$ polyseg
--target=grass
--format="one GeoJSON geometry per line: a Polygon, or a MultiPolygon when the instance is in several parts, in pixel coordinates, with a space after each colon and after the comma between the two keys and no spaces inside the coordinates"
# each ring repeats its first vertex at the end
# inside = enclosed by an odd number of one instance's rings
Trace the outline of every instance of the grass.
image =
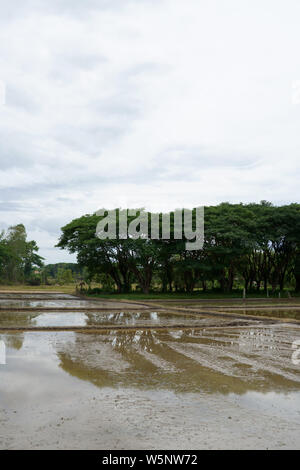
{"type": "MultiPolygon", "coordinates": [[[[93,298],[117,300],[190,300],[237,299],[243,299],[243,291],[237,289],[230,293],[224,293],[216,291],[210,291],[204,292],[199,290],[195,291],[191,294],[186,293],[166,292],[168,293],[154,292],[147,294],[140,292],[132,292],[127,294],[109,293],[105,293],[97,294],[84,292],[84,295],[93,298]]],[[[18,291],[26,293],[35,292],[43,292],[47,293],[56,292],[71,294],[75,294],[75,283],[65,285],[47,285],[33,286],[20,284],[12,285],[0,285],[0,292],[9,292],[18,291]]],[[[268,300],[264,291],[247,293],[247,299],[255,298],[268,300]]],[[[287,299],[288,295],[285,290],[281,295],[281,299],[287,299]]],[[[278,292],[272,296],[270,292],[270,299],[278,299],[278,292]]],[[[300,295],[292,293],[292,297],[300,297],[300,295]]]]}

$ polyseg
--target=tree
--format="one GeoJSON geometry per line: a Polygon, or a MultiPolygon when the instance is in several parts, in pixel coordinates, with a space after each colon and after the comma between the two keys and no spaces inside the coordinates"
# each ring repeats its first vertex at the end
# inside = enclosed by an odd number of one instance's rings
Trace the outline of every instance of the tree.
{"type": "MultiPolygon", "coordinates": [[[[170,217],[170,238],[161,239],[162,227],[162,214],[158,214],[160,239],[149,239],[150,232],[149,221],[144,224],[136,222],[138,237],[132,236],[126,239],[118,236],[114,239],[99,239],[96,235],[96,225],[105,219],[105,215],[87,215],[74,220],[64,227],[58,245],[61,249],[67,249],[72,253],[76,253],[79,266],[87,268],[90,281],[96,276],[107,275],[117,287],[118,292],[123,293],[129,292],[132,283],[137,282],[145,294],[149,292],[153,278],[160,279],[162,291],[182,290],[192,293],[197,285],[201,285],[203,289],[207,289],[207,283],[218,284],[223,293],[232,291],[237,280],[243,279],[245,288],[249,291],[255,287],[258,291],[263,287],[266,291],[270,284],[274,293],[277,288],[283,289],[287,280],[296,284],[296,290],[300,291],[300,204],[280,206],[274,206],[264,200],[260,203],[240,204],[223,203],[216,206],[205,207],[205,229],[203,250],[186,251],[186,238],[174,239],[174,213],[164,214],[170,217]]],[[[120,213],[117,209],[116,228],[120,227],[120,213]]],[[[127,222],[127,228],[135,220],[132,215],[127,222]]],[[[195,223],[195,209],[192,216],[195,223]]]]}
{"type": "Polygon", "coordinates": [[[1,276],[5,281],[14,282],[21,282],[30,277],[34,268],[43,266],[43,258],[37,254],[38,248],[35,241],[27,241],[27,236],[25,228],[23,224],[19,224],[9,228],[6,234],[2,231],[0,238],[0,262],[1,276]]]}

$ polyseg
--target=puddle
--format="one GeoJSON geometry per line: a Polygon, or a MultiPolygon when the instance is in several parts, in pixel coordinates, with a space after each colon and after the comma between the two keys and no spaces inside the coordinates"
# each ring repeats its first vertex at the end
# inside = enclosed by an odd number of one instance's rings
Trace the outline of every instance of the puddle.
{"type": "Polygon", "coordinates": [[[88,317],[83,313],[74,311],[75,312],[48,312],[44,313],[34,312],[0,312],[0,327],[16,327],[14,326],[23,327],[42,327],[65,326],[83,326],[87,325],[88,321],[88,317]]]}
{"type": "Polygon", "coordinates": [[[276,327],[249,327],[243,328],[195,330],[143,330],[121,331],[112,329],[102,333],[63,332],[59,333],[41,332],[29,332],[13,334],[1,334],[0,338],[7,344],[7,360],[8,366],[1,369],[2,374],[11,369],[11,379],[13,383],[15,360],[19,368],[24,358],[31,357],[38,369],[43,366],[44,360],[52,360],[53,369],[58,368],[83,380],[87,380],[101,387],[136,387],[144,389],[163,388],[179,392],[232,393],[244,393],[248,391],[271,391],[300,390],[300,381],[299,366],[292,364],[292,342],[299,337],[300,329],[276,327]],[[43,361],[39,364],[41,357],[43,361]]]}
{"type": "Polygon", "coordinates": [[[4,307],[13,308],[21,308],[25,307],[38,308],[53,308],[57,307],[62,308],[79,308],[88,307],[86,308],[93,307],[99,307],[102,305],[98,302],[96,302],[81,300],[28,300],[30,299],[24,300],[18,300],[0,299],[0,306],[3,310],[4,307]]]}
{"type": "MultiPolygon", "coordinates": [[[[6,344],[6,365],[0,365],[0,449],[205,449],[262,449],[266,448],[300,449],[300,366],[292,362],[292,342],[300,339],[300,326],[286,324],[264,324],[257,322],[246,322],[239,326],[226,327],[229,320],[200,315],[177,314],[151,308],[147,310],[132,304],[138,310],[120,311],[131,306],[115,302],[91,302],[66,298],[49,300],[49,293],[46,300],[37,300],[36,296],[0,300],[0,305],[54,307],[52,311],[0,312],[0,326],[34,327],[112,325],[107,331],[29,332],[0,333],[0,340],[6,344]],[[92,307],[94,303],[99,308],[118,308],[118,312],[106,311],[76,311],[76,307],[92,307]],[[54,311],[57,306],[75,308],[71,311],[54,311]],[[122,325],[135,328],[121,331],[113,327],[122,325]],[[175,324],[184,324],[185,329],[171,327],[175,324]],[[152,326],[151,330],[141,328],[147,325],[152,326]],[[163,331],[155,326],[166,326],[163,331]]],[[[250,314],[254,315],[254,309],[248,309],[250,314]]]]}
{"type": "Polygon", "coordinates": [[[253,300],[247,299],[246,302],[242,299],[218,299],[196,300],[192,301],[188,300],[179,300],[165,301],[167,300],[157,301],[153,300],[153,303],[159,304],[165,307],[185,307],[197,309],[198,308],[206,308],[206,307],[227,309],[228,308],[243,308],[262,307],[273,309],[278,306],[283,308],[285,307],[289,308],[290,305],[300,308],[300,298],[293,298],[291,299],[269,299],[253,300]]]}
{"type": "Polygon", "coordinates": [[[149,326],[153,327],[158,326],[168,326],[177,325],[194,326],[217,325],[222,324],[223,320],[220,321],[209,317],[204,317],[198,314],[192,315],[177,314],[165,312],[153,312],[149,311],[133,312],[128,311],[120,312],[106,312],[102,311],[98,312],[77,312],[75,309],[72,313],[68,311],[64,312],[10,312],[0,311],[0,327],[33,327],[78,326],[112,326],[116,325],[120,326],[129,327],[149,326]]]}
{"type": "Polygon", "coordinates": [[[256,308],[248,309],[235,309],[233,310],[222,308],[223,311],[246,315],[270,317],[281,318],[293,319],[300,320],[300,308],[298,309],[289,308],[271,309],[263,308],[265,309],[254,309],[256,308]]]}
{"type": "Polygon", "coordinates": [[[300,396],[299,367],[293,366],[290,361],[291,341],[299,333],[292,328],[269,327],[246,331],[237,328],[230,332],[223,330],[215,334],[208,330],[200,334],[191,329],[185,332],[176,330],[119,332],[112,330],[105,334],[68,332],[44,333],[34,332],[0,335],[0,339],[5,341],[7,349],[7,364],[0,367],[0,449],[26,448],[42,449],[53,448],[144,449],[259,448],[300,448],[300,425],[299,414],[300,396]]]}
{"type": "Polygon", "coordinates": [[[122,310],[131,309],[136,310],[147,309],[148,307],[142,304],[137,303],[123,302],[107,300],[83,300],[78,297],[67,294],[11,294],[7,295],[2,293],[0,296],[0,312],[6,308],[9,309],[20,309],[24,308],[29,309],[63,309],[84,309],[82,308],[93,309],[97,308],[103,309],[122,310]]]}
{"type": "Polygon", "coordinates": [[[3,299],[17,299],[15,298],[24,299],[34,299],[39,297],[44,298],[56,300],[66,300],[70,299],[77,300],[75,299],[77,298],[70,294],[58,293],[43,293],[39,294],[38,292],[36,293],[17,293],[4,292],[0,293],[0,300],[3,299]]]}

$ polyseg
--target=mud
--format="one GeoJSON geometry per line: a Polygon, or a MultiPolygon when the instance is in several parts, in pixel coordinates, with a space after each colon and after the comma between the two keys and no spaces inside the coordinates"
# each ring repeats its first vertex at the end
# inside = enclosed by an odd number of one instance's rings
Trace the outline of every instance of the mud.
{"type": "Polygon", "coordinates": [[[124,304],[117,302],[106,302],[90,301],[75,299],[77,300],[52,300],[54,301],[47,300],[43,301],[29,300],[19,300],[17,301],[13,299],[9,300],[0,299],[0,309],[5,310],[38,309],[50,309],[54,310],[57,309],[61,310],[66,309],[104,309],[119,309],[122,304],[124,308],[135,309],[141,309],[142,307],[135,304],[128,303],[124,304]]]}
{"type": "MultiPolygon", "coordinates": [[[[187,314],[179,312],[157,311],[142,311],[138,312],[134,311],[121,311],[116,312],[108,311],[90,311],[80,312],[76,311],[48,311],[50,312],[30,311],[23,312],[14,311],[0,312],[0,330],[4,330],[8,328],[21,328],[25,330],[31,328],[74,327],[95,327],[99,328],[106,327],[117,327],[121,326],[125,328],[148,327],[158,328],[161,327],[178,326],[193,327],[217,326],[224,323],[231,325],[226,319],[215,319],[208,316],[196,313],[192,314],[187,314]]],[[[250,323],[245,320],[241,323],[250,323]]]]}
{"type": "Polygon", "coordinates": [[[109,312],[47,312],[26,314],[14,312],[0,312],[1,321],[5,324],[40,326],[58,324],[69,325],[72,331],[47,332],[27,331],[0,333],[0,339],[6,343],[6,365],[0,365],[0,449],[241,449],[300,449],[300,365],[292,361],[293,342],[300,339],[300,326],[284,323],[266,324],[262,321],[229,322],[220,318],[163,311],[120,312],[116,314],[109,312]],[[91,329],[96,322],[107,327],[106,331],[96,332],[91,329]],[[85,327],[90,320],[91,331],[75,331],[83,322],[85,327]],[[180,319],[185,328],[172,328],[173,321],[180,319]],[[201,327],[194,327],[194,321],[202,322],[201,327]],[[142,327],[146,321],[150,328],[142,327]]]}
{"type": "MultiPolygon", "coordinates": [[[[279,307],[281,308],[276,307],[271,309],[262,308],[258,309],[259,308],[245,309],[235,309],[234,312],[238,311],[246,316],[252,315],[251,316],[265,317],[280,318],[286,319],[287,318],[291,319],[300,320],[300,308],[296,309],[292,307],[279,307]]],[[[232,311],[232,309],[222,310],[230,312],[232,311]]]]}
{"type": "Polygon", "coordinates": [[[209,307],[216,308],[240,308],[240,307],[244,308],[267,307],[265,308],[285,307],[292,306],[300,308],[300,298],[282,299],[269,298],[257,299],[248,299],[244,300],[239,298],[240,299],[229,298],[231,299],[204,299],[200,300],[198,299],[190,300],[192,299],[180,300],[180,299],[156,301],[145,301],[144,300],[145,304],[149,302],[158,303],[164,306],[177,306],[197,308],[209,307]]]}

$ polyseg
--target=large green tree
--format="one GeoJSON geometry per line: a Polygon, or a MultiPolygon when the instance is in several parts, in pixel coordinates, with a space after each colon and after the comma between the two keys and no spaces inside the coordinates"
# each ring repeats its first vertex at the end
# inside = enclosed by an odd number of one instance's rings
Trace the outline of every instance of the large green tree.
{"type": "MultiPolygon", "coordinates": [[[[183,290],[192,293],[197,285],[206,290],[208,282],[213,286],[217,282],[222,292],[230,292],[238,280],[243,279],[246,290],[272,287],[273,292],[277,288],[283,289],[287,281],[295,284],[296,290],[300,290],[300,204],[275,206],[265,201],[260,203],[242,204],[223,203],[216,206],[205,207],[205,228],[203,249],[191,251],[186,249],[186,238],[174,239],[174,214],[170,213],[170,237],[166,239],[149,239],[150,231],[149,220],[146,225],[140,224],[138,237],[107,239],[99,239],[96,235],[96,226],[106,215],[86,215],[74,220],[64,227],[58,245],[61,248],[77,254],[78,263],[88,269],[90,278],[104,274],[111,277],[119,292],[128,292],[133,282],[138,283],[145,294],[149,292],[153,278],[160,280],[162,290],[183,290]]],[[[162,214],[155,215],[159,217],[159,230],[162,235],[162,214]]],[[[120,218],[117,210],[116,229],[120,224],[120,218]]],[[[134,219],[133,215],[128,220],[128,227],[134,219]]],[[[195,224],[195,210],[192,217],[195,224]]]]}

